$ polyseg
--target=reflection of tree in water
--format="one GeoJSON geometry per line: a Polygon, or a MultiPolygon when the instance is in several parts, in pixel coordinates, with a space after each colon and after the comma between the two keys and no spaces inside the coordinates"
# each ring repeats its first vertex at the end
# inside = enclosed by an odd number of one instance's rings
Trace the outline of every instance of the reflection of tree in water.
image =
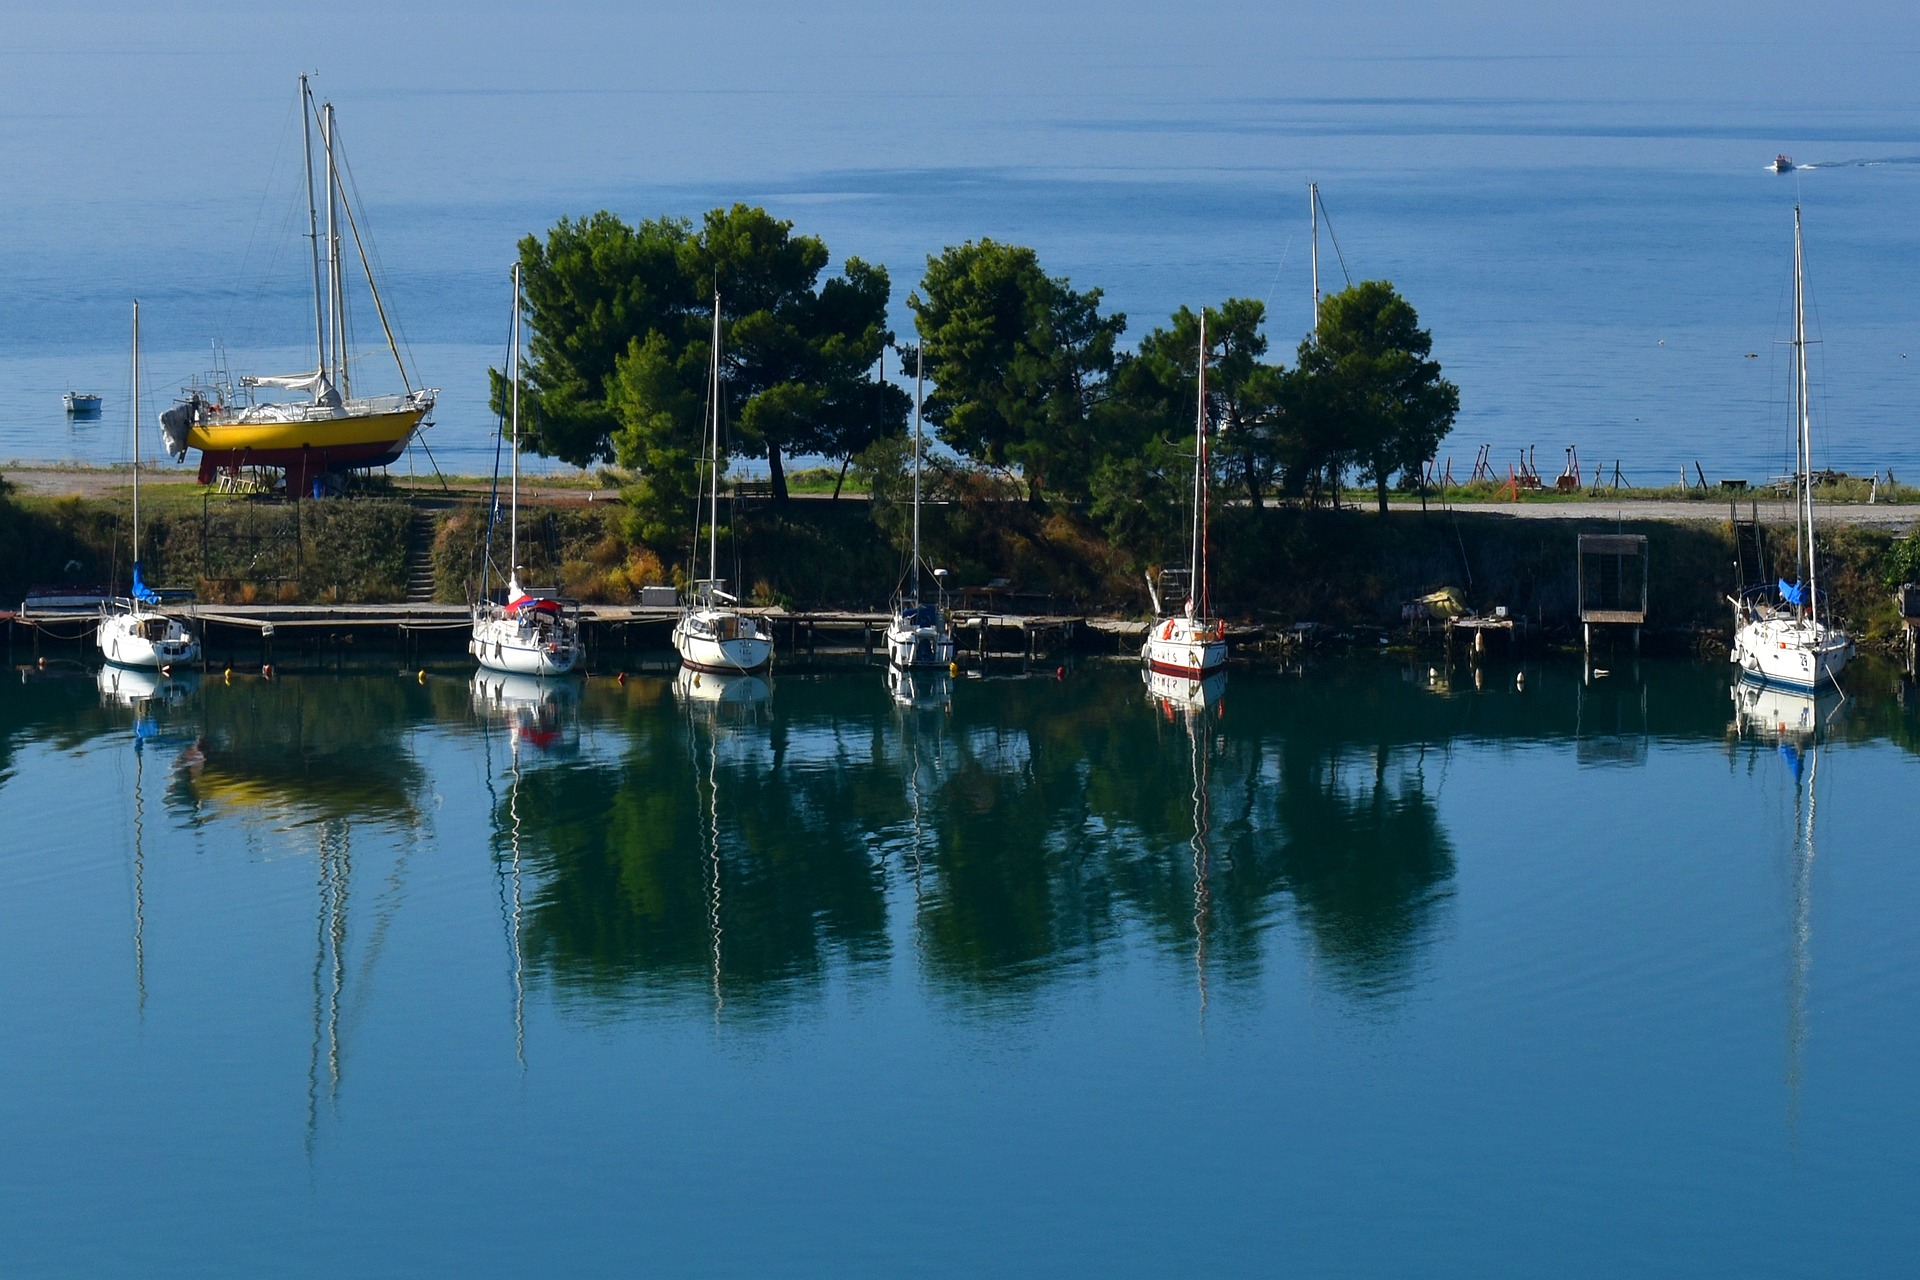
{"type": "Polygon", "coordinates": [[[1232,981],[1256,971],[1266,925],[1289,899],[1342,987],[1365,994],[1404,985],[1453,863],[1419,773],[1420,743],[1381,741],[1336,693],[1307,708],[1291,686],[1243,698],[1235,715],[1190,726],[1146,708],[1136,685],[1095,678],[966,687],[948,712],[901,721],[876,682],[870,698],[841,681],[787,683],[759,722],[726,724],[671,703],[626,708],[621,760],[523,769],[517,799],[528,884],[523,939],[529,970],[583,994],[607,996],[644,990],[767,1006],[813,990],[833,962],[886,956],[889,857],[902,874],[919,851],[914,893],[896,903],[912,912],[919,961],[937,983],[961,994],[1024,991],[1099,959],[1127,932],[1145,928],[1158,945],[1232,981]],[[1206,775],[1210,831],[1203,851],[1194,849],[1195,771],[1206,775]],[[712,875],[708,802],[718,815],[718,876],[712,875]],[[719,946],[708,919],[718,902],[719,946]]]}
{"type": "Polygon", "coordinates": [[[1369,753],[1287,743],[1281,750],[1281,783],[1273,798],[1277,829],[1276,872],[1295,900],[1302,920],[1339,985],[1356,994],[1375,994],[1407,987],[1413,980],[1413,956],[1432,923],[1436,906],[1448,896],[1454,858],[1417,766],[1395,765],[1393,749],[1377,743],[1369,753]]]}
{"type": "MultiPolygon", "coordinates": [[[[709,914],[716,892],[721,933],[718,983],[729,1003],[778,998],[817,981],[835,954],[858,961],[886,954],[884,888],[880,867],[865,843],[867,822],[897,820],[904,807],[896,775],[874,757],[871,723],[808,724],[809,736],[832,744],[836,753],[823,763],[789,761],[791,728],[776,717],[766,724],[720,725],[668,703],[628,720],[626,753],[619,763],[524,769],[517,789],[523,863],[535,886],[527,895],[523,941],[528,965],[562,986],[605,995],[644,984],[684,993],[713,991],[715,952],[709,914]],[[719,885],[712,882],[708,850],[708,768],[719,818],[719,885]]],[[[507,814],[496,813],[495,831],[506,830],[507,814]]]]}

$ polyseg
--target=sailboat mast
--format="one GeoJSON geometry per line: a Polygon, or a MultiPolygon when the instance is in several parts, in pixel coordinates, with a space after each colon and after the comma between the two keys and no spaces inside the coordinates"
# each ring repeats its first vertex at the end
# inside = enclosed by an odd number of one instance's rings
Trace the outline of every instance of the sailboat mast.
{"type": "Polygon", "coordinates": [[[1196,430],[1196,464],[1194,480],[1194,514],[1189,576],[1189,605],[1204,607],[1204,600],[1199,598],[1203,592],[1204,526],[1206,451],[1205,436],[1206,414],[1206,372],[1207,350],[1205,327],[1205,308],[1200,314],[1198,361],[1196,430]]]}
{"type": "Polygon", "coordinates": [[[518,417],[520,377],[521,274],[521,265],[517,262],[513,268],[514,303],[511,321],[512,347],[510,355],[512,451],[510,489],[510,531],[509,580],[517,583],[518,560],[517,549],[517,507],[520,449],[520,438],[518,417]]]}
{"type": "Polygon", "coordinates": [[[1799,472],[1800,506],[1796,513],[1804,546],[1801,550],[1807,581],[1809,616],[1817,623],[1818,613],[1814,542],[1810,432],[1810,409],[1808,393],[1802,244],[1800,209],[1796,204],[1794,214],[1794,282],[1795,328],[1794,332],[1796,396],[1797,468],[1799,472]]]}
{"type": "Polygon", "coordinates": [[[921,514],[923,431],[922,419],[923,403],[923,352],[916,348],[915,415],[913,495],[913,530],[912,553],[913,585],[912,604],[917,607],[920,599],[919,594],[921,562],[921,514]]]}
{"type": "Polygon", "coordinates": [[[717,580],[717,511],[719,470],[720,402],[721,299],[716,287],[714,305],[712,348],[711,391],[711,497],[709,523],[709,576],[717,580]]]}
{"type": "Polygon", "coordinates": [[[1317,184],[1309,182],[1312,280],[1312,317],[1313,329],[1317,333],[1320,297],[1317,222],[1318,207],[1317,184]]]}
{"type": "Polygon", "coordinates": [[[136,298],[133,303],[132,322],[132,521],[132,553],[134,565],[138,566],[140,557],[139,472],[139,430],[140,408],[139,349],[139,304],[136,298]]]}
{"type": "Polygon", "coordinates": [[[322,292],[319,251],[319,238],[313,176],[311,98],[307,76],[301,75],[300,86],[306,185],[309,219],[309,235],[312,263],[313,298],[316,346],[316,371],[324,372],[328,366],[322,306],[322,292]]]}
{"type": "Polygon", "coordinates": [[[330,322],[332,329],[333,385],[341,396],[349,394],[344,320],[345,304],[337,220],[338,180],[333,141],[333,106],[328,102],[322,106],[322,139],[325,158],[326,229],[328,249],[328,287],[330,322]]]}

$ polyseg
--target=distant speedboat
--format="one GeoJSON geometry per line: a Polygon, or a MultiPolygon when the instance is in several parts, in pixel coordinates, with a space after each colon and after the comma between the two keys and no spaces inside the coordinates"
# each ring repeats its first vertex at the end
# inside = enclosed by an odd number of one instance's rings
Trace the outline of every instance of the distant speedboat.
{"type": "Polygon", "coordinates": [[[74,391],[69,391],[63,395],[63,403],[65,411],[69,416],[80,417],[98,416],[101,412],[102,398],[97,394],[74,391]]]}
{"type": "Polygon", "coordinates": [[[1782,153],[1776,155],[1771,167],[1773,172],[1780,174],[1792,172],[1796,167],[1791,157],[1782,153]]]}

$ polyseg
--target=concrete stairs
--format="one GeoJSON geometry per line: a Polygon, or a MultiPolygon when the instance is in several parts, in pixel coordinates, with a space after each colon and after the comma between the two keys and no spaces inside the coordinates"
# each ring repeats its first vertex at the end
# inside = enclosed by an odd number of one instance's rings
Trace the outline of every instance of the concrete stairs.
{"type": "Polygon", "coordinates": [[[417,508],[413,513],[409,537],[409,551],[406,600],[411,603],[426,603],[434,600],[435,582],[433,560],[433,548],[435,533],[434,512],[417,508]]]}

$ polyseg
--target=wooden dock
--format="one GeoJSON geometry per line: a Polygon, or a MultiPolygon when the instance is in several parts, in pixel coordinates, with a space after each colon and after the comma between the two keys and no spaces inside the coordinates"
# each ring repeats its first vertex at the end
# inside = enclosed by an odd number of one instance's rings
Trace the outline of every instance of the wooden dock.
{"type": "MultiPolygon", "coordinates": [[[[162,610],[198,628],[206,652],[272,662],[277,646],[290,642],[302,651],[390,639],[409,655],[433,643],[444,645],[471,626],[467,605],[405,601],[373,604],[191,604],[162,610]]],[[[1018,657],[1030,661],[1078,646],[1093,634],[1144,633],[1146,624],[1059,614],[1021,614],[963,611],[951,615],[959,653],[973,659],[1018,657]]],[[[876,611],[801,611],[747,607],[740,611],[759,620],[773,637],[778,651],[791,655],[874,653],[881,649],[890,614],[876,611]]],[[[665,648],[681,610],[676,606],[581,604],[577,613],[590,650],[665,648]]],[[[16,627],[30,632],[36,652],[41,638],[81,642],[91,635],[98,615],[94,609],[22,609],[0,614],[7,623],[10,648],[16,627]]]]}

